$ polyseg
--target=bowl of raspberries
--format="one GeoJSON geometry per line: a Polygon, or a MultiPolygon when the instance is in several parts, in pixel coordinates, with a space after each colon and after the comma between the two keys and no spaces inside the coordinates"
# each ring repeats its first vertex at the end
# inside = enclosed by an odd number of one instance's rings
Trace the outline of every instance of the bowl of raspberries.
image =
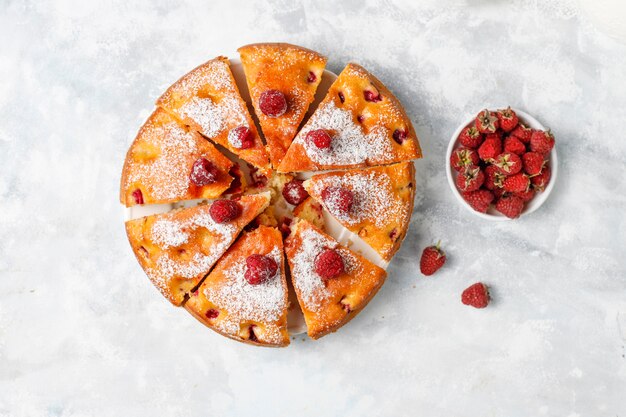
{"type": "Polygon", "coordinates": [[[494,110],[485,109],[465,121],[452,135],[447,151],[447,175],[449,184],[454,194],[463,205],[478,216],[491,220],[503,220],[514,219],[534,211],[540,207],[547,198],[552,190],[557,174],[557,158],[554,135],[533,117],[525,112],[509,107],[504,109],[494,110]]]}

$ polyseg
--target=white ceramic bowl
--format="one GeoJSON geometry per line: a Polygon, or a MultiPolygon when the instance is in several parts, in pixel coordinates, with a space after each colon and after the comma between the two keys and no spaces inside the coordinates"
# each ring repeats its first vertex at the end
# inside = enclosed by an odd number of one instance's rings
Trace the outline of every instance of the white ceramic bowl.
{"type": "MultiPolygon", "coordinates": [[[[464,122],[458,127],[451,137],[447,148],[445,164],[447,177],[450,188],[458,201],[468,210],[475,215],[484,219],[496,221],[512,220],[495,210],[492,203],[487,213],[482,213],[475,210],[464,200],[456,185],[456,181],[457,172],[452,167],[450,163],[450,158],[453,151],[459,145],[458,138],[462,130],[473,122],[479,111],[470,116],[468,116],[464,122]]],[[[554,187],[558,172],[558,165],[557,154],[555,145],[550,154],[548,159],[551,170],[551,176],[550,181],[544,191],[538,194],[529,202],[525,205],[522,216],[533,212],[539,208],[547,199],[554,187]]],[[[534,129],[541,130],[547,130],[542,124],[532,116],[525,112],[515,108],[513,109],[518,116],[521,122],[534,129]]],[[[496,109],[506,108],[506,106],[494,108],[492,107],[488,108],[493,111],[496,109]]]]}

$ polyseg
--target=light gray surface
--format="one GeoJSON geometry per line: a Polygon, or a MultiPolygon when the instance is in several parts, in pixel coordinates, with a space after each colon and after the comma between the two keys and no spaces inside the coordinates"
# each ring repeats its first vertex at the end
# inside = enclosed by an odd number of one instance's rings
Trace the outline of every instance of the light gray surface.
{"type": "Polygon", "coordinates": [[[4,1],[0,7],[0,292],[0,416],[344,415],[507,416],[626,416],[626,184],[623,178],[626,164],[626,47],[596,31],[572,2],[425,1],[416,6],[370,1],[310,2],[298,7],[285,0],[267,4],[146,1],[110,3],[67,0],[52,3],[4,1]],[[403,248],[392,264],[387,284],[364,312],[340,332],[315,342],[298,337],[288,349],[270,350],[240,345],[210,332],[183,311],[173,308],[155,292],[132,256],[124,234],[118,196],[118,180],[126,149],[160,93],[181,74],[218,53],[233,56],[238,45],[265,40],[294,42],[328,54],[330,70],[339,71],[348,60],[360,62],[381,78],[404,102],[421,139],[426,158],[417,163],[417,197],[412,227],[403,248]],[[561,165],[560,178],[552,197],[538,212],[512,223],[483,222],[459,206],[447,187],[443,159],[447,139],[460,120],[490,103],[507,103],[530,112],[555,132],[561,165]],[[417,272],[420,248],[441,238],[450,260],[436,276],[426,279],[417,272]],[[461,290],[478,279],[492,285],[495,302],[482,312],[460,304],[461,290]]]}

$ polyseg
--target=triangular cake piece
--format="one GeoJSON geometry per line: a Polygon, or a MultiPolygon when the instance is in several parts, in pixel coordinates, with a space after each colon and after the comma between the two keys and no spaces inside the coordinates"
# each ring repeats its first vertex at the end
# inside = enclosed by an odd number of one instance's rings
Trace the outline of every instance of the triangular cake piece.
{"type": "Polygon", "coordinates": [[[381,165],[421,158],[421,151],[418,140],[412,124],[398,99],[376,78],[359,65],[351,63],[347,65],[329,89],[328,94],[297,135],[278,169],[281,172],[295,172],[381,165]]]}
{"type": "Polygon", "coordinates": [[[209,205],[203,205],[175,210],[167,213],[152,215],[126,222],[126,229],[130,244],[140,264],[150,279],[163,295],[175,305],[181,305],[186,295],[195,287],[230,246],[245,226],[269,205],[269,193],[254,195],[244,196],[233,205],[232,200],[218,200],[209,205]],[[236,217],[229,220],[225,213],[236,217]]]}
{"type": "Polygon", "coordinates": [[[321,203],[326,210],[345,227],[360,237],[381,255],[384,260],[389,261],[401,245],[407,231],[413,207],[415,189],[414,185],[415,177],[413,162],[404,162],[386,166],[325,173],[316,175],[304,182],[304,186],[311,196],[321,203]]]}
{"type": "Polygon", "coordinates": [[[192,199],[209,199],[219,197],[230,185],[233,178],[227,173],[234,164],[208,141],[198,134],[188,130],[163,109],[157,109],[143,125],[128,152],[123,169],[120,190],[120,201],[128,207],[138,204],[166,203],[192,199]]]}
{"type": "Polygon", "coordinates": [[[201,65],[185,75],[175,83],[157,100],[156,104],[171,113],[206,137],[223,146],[242,159],[259,168],[267,168],[269,164],[267,152],[249,112],[246,104],[241,97],[229,66],[229,60],[224,57],[218,57],[201,65]]]}
{"type": "Polygon", "coordinates": [[[283,43],[259,43],[238,48],[246,77],[253,105],[269,149],[270,159],[274,167],[278,166],[290,145],[310,105],[314,99],[315,93],[322,77],[327,58],[316,52],[301,47],[283,43]]]}
{"type": "Polygon", "coordinates": [[[217,263],[215,267],[199,287],[185,303],[185,308],[200,321],[210,328],[225,336],[241,342],[274,347],[289,345],[289,338],[287,327],[288,289],[285,274],[282,237],[280,232],[274,227],[261,226],[256,229],[241,236],[217,263]],[[267,262],[273,264],[268,267],[267,262]]]}
{"type": "Polygon", "coordinates": [[[294,226],[285,244],[285,250],[290,269],[292,283],[305,319],[308,334],[311,338],[316,339],[335,331],[356,316],[373,297],[384,283],[386,276],[386,272],[360,255],[340,245],[335,240],[303,219],[294,226]]]}

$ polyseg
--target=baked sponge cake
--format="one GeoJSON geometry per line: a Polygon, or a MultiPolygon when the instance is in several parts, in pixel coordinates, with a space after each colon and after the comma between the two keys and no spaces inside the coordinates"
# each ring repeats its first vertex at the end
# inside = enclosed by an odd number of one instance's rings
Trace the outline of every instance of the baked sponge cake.
{"type": "Polygon", "coordinates": [[[198,134],[189,130],[164,110],[156,109],[141,128],[127,154],[122,173],[120,192],[120,200],[126,207],[138,204],[167,203],[193,199],[210,199],[219,197],[230,185],[233,179],[228,173],[234,164],[208,141],[198,134]]]}
{"type": "Polygon", "coordinates": [[[303,219],[292,228],[292,232],[285,242],[285,251],[290,268],[292,284],[305,319],[308,334],[311,338],[316,339],[335,331],[356,316],[373,297],[384,283],[386,276],[386,272],[358,254],[340,245],[335,240],[303,219]]]}
{"type": "Polygon", "coordinates": [[[298,133],[278,169],[281,172],[296,172],[381,165],[421,158],[421,149],[412,124],[399,101],[379,80],[359,65],[349,63],[332,85],[323,101],[298,133]]]}
{"type": "Polygon", "coordinates": [[[185,75],[171,86],[167,90],[156,102],[157,106],[163,108],[206,137],[223,146],[242,159],[259,168],[265,168],[269,166],[268,156],[264,145],[257,131],[246,104],[241,97],[229,66],[229,60],[224,57],[218,57],[199,66],[185,75]]]}
{"type": "Polygon", "coordinates": [[[346,228],[359,236],[381,255],[385,261],[389,261],[400,246],[407,232],[412,211],[415,191],[414,182],[415,173],[412,161],[387,166],[332,172],[315,175],[302,184],[311,196],[322,204],[324,208],[346,228]]]}
{"type": "Polygon", "coordinates": [[[129,241],[138,261],[151,281],[164,296],[174,305],[181,305],[185,298],[209,271],[235,240],[245,226],[269,205],[269,193],[254,195],[244,196],[239,200],[216,200],[211,204],[179,209],[167,213],[152,215],[126,222],[126,229],[129,241]]]}
{"type": "Polygon", "coordinates": [[[190,297],[185,304],[185,308],[201,322],[221,334],[238,341],[265,346],[285,346],[289,344],[287,325],[288,292],[285,271],[282,237],[280,232],[274,227],[259,226],[256,230],[243,234],[223,256],[198,289],[190,297]]]}
{"type": "Polygon", "coordinates": [[[275,167],[280,163],[291,143],[314,97],[322,76],[327,59],[318,53],[305,48],[285,43],[257,43],[238,48],[246,77],[253,105],[269,149],[270,160],[275,167]]]}

